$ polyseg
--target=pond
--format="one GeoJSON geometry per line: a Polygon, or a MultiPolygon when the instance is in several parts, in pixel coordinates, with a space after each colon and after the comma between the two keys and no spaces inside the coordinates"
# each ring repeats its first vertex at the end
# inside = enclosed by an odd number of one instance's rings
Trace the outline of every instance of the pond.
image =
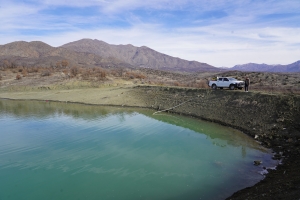
{"type": "Polygon", "coordinates": [[[106,107],[54,102],[22,101],[0,100],[0,194],[0,199],[18,200],[22,199],[39,200],[99,199],[103,200],[110,199],[134,200],[139,199],[159,200],[178,199],[224,199],[240,189],[253,185],[264,178],[261,173],[263,166],[268,167],[276,166],[276,162],[272,160],[270,151],[262,147],[254,140],[237,130],[216,124],[182,116],[167,114],[154,115],[152,110],[115,107],[106,107]],[[260,160],[264,163],[259,166],[253,166],[253,160],[260,160]]]}

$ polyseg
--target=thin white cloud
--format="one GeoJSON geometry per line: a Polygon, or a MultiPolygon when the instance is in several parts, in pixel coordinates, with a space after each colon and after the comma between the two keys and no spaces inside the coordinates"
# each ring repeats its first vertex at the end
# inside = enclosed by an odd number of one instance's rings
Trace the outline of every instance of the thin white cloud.
{"type": "MultiPolygon", "coordinates": [[[[293,45],[300,42],[299,35],[300,29],[295,30],[286,28],[282,29],[267,28],[265,29],[241,30],[236,32],[234,37],[230,32],[214,36],[215,30],[208,29],[199,31],[205,33],[200,34],[194,30],[190,31],[180,31],[171,33],[160,31],[158,26],[145,26],[138,26],[127,29],[108,29],[86,30],[79,30],[75,32],[71,32],[59,33],[55,35],[44,36],[37,39],[41,40],[53,46],[59,46],[69,42],[75,41],[84,38],[88,38],[102,40],[111,44],[132,44],[136,46],[147,46],[159,52],[189,60],[195,60],[208,63],[215,66],[224,66],[231,67],[238,63],[253,62],[263,62],[271,64],[281,63],[286,64],[296,61],[299,54],[299,47],[293,45]],[[258,35],[267,35],[271,33],[273,35],[267,40],[258,35]],[[285,55],[285,57],[279,56],[280,55],[285,55]]],[[[36,40],[37,38],[32,38],[32,40],[36,40]]]]}
{"type": "Polygon", "coordinates": [[[111,44],[132,44],[136,46],[146,46],[163,53],[189,60],[195,60],[208,63],[215,66],[232,66],[238,63],[255,62],[273,64],[280,63],[285,64],[299,60],[300,28],[297,23],[300,19],[300,2],[296,0],[279,1],[271,0],[261,1],[243,0],[239,1],[231,0],[155,0],[151,1],[129,0],[64,0],[49,0],[43,1],[31,0],[31,4],[27,4],[22,1],[4,1],[0,8],[0,45],[15,41],[23,40],[27,41],[40,40],[54,46],[59,46],[63,44],[84,38],[99,39],[111,44]],[[95,15],[86,15],[74,12],[62,15],[49,12],[54,8],[62,8],[72,7],[78,9],[90,7],[96,8],[95,15]],[[176,21],[169,24],[167,20],[178,13],[175,11],[190,11],[185,14],[177,15],[185,19],[189,23],[178,26],[176,21]],[[152,19],[145,19],[143,12],[153,12],[158,12],[161,17],[166,17],[166,21],[162,21],[156,16],[148,15],[152,19]],[[223,17],[213,17],[214,13],[219,11],[225,12],[223,17]],[[212,17],[202,16],[211,12],[212,17]],[[119,26],[118,23],[124,23],[124,26],[119,26]],[[275,17],[280,14],[284,17],[275,17]]]}
{"type": "Polygon", "coordinates": [[[13,22],[18,21],[16,20],[20,17],[31,15],[34,14],[38,12],[39,8],[30,6],[25,4],[21,4],[23,3],[15,5],[16,4],[1,4],[0,9],[0,15],[1,23],[4,21],[13,22]]]}

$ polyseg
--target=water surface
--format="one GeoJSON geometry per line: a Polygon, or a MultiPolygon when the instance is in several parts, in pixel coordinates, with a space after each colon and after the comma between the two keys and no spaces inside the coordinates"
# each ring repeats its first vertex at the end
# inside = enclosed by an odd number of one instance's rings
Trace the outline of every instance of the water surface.
{"type": "Polygon", "coordinates": [[[270,167],[275,165],[268,150],[258,145],[255,141],[238,131],[227,127],[181,116],[168,114],[152,115],[153,111],[149,110],[93,106],[63,103],[18,101],[0,100],[0,199],[20,200],[25,199],[35,200],[62,199],[66,200],[77,199],[120,199],[124,200],[147,199],[151,200],[156,199],[223,199],[240,189],[253,185],[264,177],[260,173],[262,166],[255,166],[251,163],[255,160],[263,160],[263,166],[270,167]]]}

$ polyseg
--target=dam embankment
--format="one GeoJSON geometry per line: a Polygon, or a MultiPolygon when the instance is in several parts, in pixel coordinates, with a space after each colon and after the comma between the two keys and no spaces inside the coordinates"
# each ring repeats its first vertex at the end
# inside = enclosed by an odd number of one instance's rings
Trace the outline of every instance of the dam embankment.
{"type": "Polygon", "coordinates": [[[286,95],[266,94],[255,92],[248,92],[248,93],[238,90],[233,91],[229,90],[194,89],[182,88],[158,87],[137,87],[133,92],[135,97],[140,98],[145,107],[149,107],[160,111],[165,110],[168,112],[172,112],[196,117],[207,120],[216,122],[243,130],[248,134],[254,137],[270,137],[270,134],[277,132],[285,132],[289,128],[300,129],[300,96],[286,95]]]}
{"type": "Polygon", "coordinates": [[[227,199],[299,199],[300,195],[300,175],[299,171],[300,157],[300,97],[294,95],[272,94],[267,94],[256,92],[251,92],[224,90],[198,89],[177,88],[163,87],[140,87],[132,91],[138,93],[138,97],[145,103],[147,107],[151,107],[159,111],[163,110],[196,117],[236,128],[253,137],[263,145],[274,150],[274,158],[284,163],[278,166],[276,170],[270,170],[266,178],[254,186],[237,192],[227,199]]]}

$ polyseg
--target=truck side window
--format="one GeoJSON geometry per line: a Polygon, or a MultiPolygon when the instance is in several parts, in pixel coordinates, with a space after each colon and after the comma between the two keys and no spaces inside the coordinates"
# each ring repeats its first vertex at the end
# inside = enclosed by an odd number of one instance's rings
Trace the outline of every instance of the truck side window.
{"type": "Polygon", "coordinates": [[[226,78],[224,78],[224,81],[230,81],[226,78]]]}
{"type": "Polygon", "coordinates": [[[220,81],[222,81],[222,78],[217,79],[220,81]]]}

